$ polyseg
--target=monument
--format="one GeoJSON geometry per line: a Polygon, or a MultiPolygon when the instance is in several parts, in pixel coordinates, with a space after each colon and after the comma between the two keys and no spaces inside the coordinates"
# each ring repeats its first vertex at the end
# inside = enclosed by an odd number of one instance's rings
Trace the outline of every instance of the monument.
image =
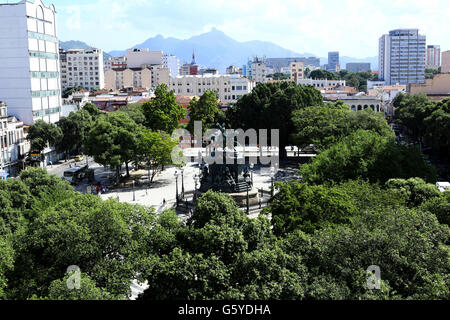
{"type": "MultiPolygon", "coordinates": [[[[250,207],[259,203],[258,190],[254,189],[252,176],[250,173],[249,165],[246,164],[243,152],[239,152],[235,149],[240,145],[233,141],[233,149],[228,149],[227,147],[221,148],[216,143],[221,140],[218,135],[212,136],[206,157],[210,148],[209,155],[210,159],[222,156],[222,163],[216,163],[208,164],[202,159],[200,181],[201,185],[197,193],[201,194],[210,190],[230,194],[239,206],[244,207],[247,205],[247,195],[250,207]]],[[[222,136],[225,138],[224,145],[229,146],[227,139],[231,138],[234,140],[235,135],[228,136],[223,125],[216,124],[220,129],[222,136]]]]}

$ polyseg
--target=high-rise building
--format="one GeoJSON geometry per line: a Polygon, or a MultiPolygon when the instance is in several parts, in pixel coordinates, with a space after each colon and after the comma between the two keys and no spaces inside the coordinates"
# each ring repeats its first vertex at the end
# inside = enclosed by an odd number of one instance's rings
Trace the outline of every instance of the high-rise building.
{"type": "Polygon", "coordinates": [[[441,65],[441,50],[439,45],[428,45],[427,48],[427,59],[426,66],[432,68],[439,68],[441,65]]]}
{"type": "Polygon", "coordinates": [[[426,45],[426,36],[420,35],[418,29],[398,29],[390,31],[389,34],[383,35],[379,40],[379,76],[387,85],[396,84],[402,84],[425,83],[426,45]]]}
{"type": "Polygon", "coordinates": [[[159,65],[163,64],[163,51],[151,51],[147,48],[137,49],[128,49],[126,53],[127,63],[127,68],[139,68],[143,65],[159,65]]]}
{"type": "Polygon", "coordinates": [[[120,69],[127,68],[127,61],[126,56],[120,56],[118,57],[110,57],[105,61],[104,62],[104,72],[108,71],[109,70],[120,69]]]}
{"type": "Polygon", "coordinates": [[[95,89],[104,89],[104,72],[103,51],[100,49],[93,49],[80,49],[60,50],[61,76],[62,90],[79,86],[89,91],[93,91],[95,89]]]}
{"type": "Polygon", "coordinates": [[[442,66],[441,73],[450,73],[450,50],[448,51],[444,51],[442,54],[442,66]]]}
{"type": "Polygon", "coordinates": [[[261,59],[257,57],[256,56],[251,64],[251,79],[257,83],[261,83],[266,82],[267,70],[265,57],[261,59]]]}
{"type": "Polygon", "coordinates": [[[371,71],[371,64],[369,63],[347,63],[346,66],[346,70],[349,72],[354,72],[352,73],[367,71],[371,71]]]}
{"type": "Polygon", "coordinates": [[[329,52],[328,54],[328,58],[327,71],[332,72],[336,72],[340,71],[340,65],[339,52],[329,52]]]}
{"type": "Polygon", "coordinates": [[[170,70],[170,75],[171,77],[175,77],[178,76],[180,67],[180,62],[178,58],[174,55],[168,54],[164,54],[162,63],[163,65],[164,66],[170,70]]]}
{"type": "Polygon", "coordinates": [[[57,35],[56,12],[54,5],[45,6],[41,0],[29,1],[24,0],[16,3],[0,3],[0,99],[8,105],[9,113],[28,125],[32,124],[37,120],[41,119],[47,122],[58,122],[60,115],[62,102],[61,95],[61,86],[59,56],[59,48],[57,35]]]}

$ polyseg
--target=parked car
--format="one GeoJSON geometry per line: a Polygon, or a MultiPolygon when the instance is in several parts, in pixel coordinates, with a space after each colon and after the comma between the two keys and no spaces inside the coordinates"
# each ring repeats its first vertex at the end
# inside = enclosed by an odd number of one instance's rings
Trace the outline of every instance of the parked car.
{"type": "Polygon", "coordinates": [[[80,162],[84,160],[84,157],[81,155],[77,155],[74,160],[76,161],[74,162],[80,162]]]}

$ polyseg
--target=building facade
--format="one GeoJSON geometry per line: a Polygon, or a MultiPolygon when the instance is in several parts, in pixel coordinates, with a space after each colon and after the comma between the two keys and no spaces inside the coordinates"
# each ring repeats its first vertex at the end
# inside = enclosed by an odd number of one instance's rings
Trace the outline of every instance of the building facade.
{"type": "Polygon", "coordinates": [[[304,63],[302,62],[295,62],[295,61],[290,63],[290,78],[291,80],[296,82],[300,79],[304,79],[304,69],[305,71],[304,63]]]}
{"type": "Polygon", "coordinates": [[[164,54],[163,56],[162,65],[170,70],[170,75],[171,77],[175,77],[179,75],[180,63],[179,59],[174,55],[168,54],[164,54]]]}
{"type": "Polygon", "coordinates": [[[352,73],[367,71],[371,72],[371,64],[369,63],[347,63],[346,66],[346,70],[349,72],[354,72],[352,73]]]}
{"type": "Polygon", "coordinates": [[[29,150],[26,150],[26,146],[24,132],[24,127],[23,122],[19,121],[13,116],[8,116],[7,105],[3,102],[0,101],[0,173],[4,172],[9,176],[16,177],[23,166],[23,162],[25,155],[29,150]]]}
{"type": "Polygon", "coordinates": [[[233,66],[229,66],[226,70],[226,74],[238,74],[242,75],[243,74],[243,70],[242,69],[232,65],[233,66]]]}
{"type": "Polygon", "coordinates": [[[285,68],[289,69],[290,63],[293,62],[303,62],[305,67],[309,67],[310,69],[319,68],[320,66],[320,59],[315,57],[298,57],[296,58],[268,58],[266,59],[266,63],[267,67],[274,69],[274,72],[283,72],[282,69],[285,68]]]}
{"type": "Polygon", "coordinates": [[[134,87],[135,88],[153,89],[162,83],[169,85],[170,74],[170,70],[162,65],[146,66],[144,65],[139,68],[131,68],[110,70],[105,73],[105,90],[117,90],[134,87]]]}
{"type": "Polygon", "coordinates": [[[450,50],[448,51],[444,51],[442,54],[442,64],[441,73],[450,73],[450,50]]]}
{"type": "Polygon", "coordinates": [[[329,52],[328,55],[328,61],[327,65],[326,70],[330,72],[339,72],[340,70],[340,63],[339,52],[335,52],[329,52]]]}
{"type": "Polygon", "coordinates": [[[93,91],[95,89],[103,89],[105,84],[103,53],[102,49],[72,49],[68,50],[60,50],[61,76],[61,86],[63,91],[69,88],[78,87],[76,86],[82,87],[89,91],[93,91]]]}
{"type": "Polygon", "coordinates": [[[387,85],[399,83],[399,84],[424,83],[425,79],[426,47],[426,36],[420,35],[418,29],[397,29],[389,32],[389,34],[383,35],[379,40],[379,78],[385,81],[387,85]]]}
{"type": "Polygon", "coordinates": [[[337,80],[317,79],[319,80],[313,79],[298,79],[297,82],[298,85],[302,85],[305,86],[309,85],[319,89],[321,88],[332,87],[341,87],[341,86],[345,87],[346,85],[346,81],[344,80],[337,80]]]}
{"type": "Polygon", "coordinates": [[[144,65],[163,65],[163,51],[151,51],[147,48],[135,49],[128,49],[126,53],[127,65],[128,68],[138,68],[144,65]]]}
{"type": "Polygon", "coordinates": [[[17,3],[0,3],[0,99],[8,104],[9,113],[28,125],[32,124],[38,120],[54,123],[59,120],[62,102],[61,95],[61,85],[59,55],[59,42],[57,36],[56,11],[53,5],[46,7],[41,0],[35,0],[34,2],[26,1],[21,1],[17,3]]]}
{"type": "Polygon", "coordinates": [[[262,83],[266,82],[267,72],[266,62],[264,58],[262,59],[255,57],[255,58],[251,64],[251,79],[257,83],[262,83]]]}
{"type": "Polygon", "coordinates": [[[430,68],[439,68],[441,65],[441,50],[439,45],[428,45],[427,48],[427,59],[426,66],[430,68]]]}
{"type": "Polygon", "coordinates": [[[432,79],[426,79],[426,82],[423,84],[413,84],[409,85],[408,92],[412,95],[423,93],[427,95],[431,100],[437,100],[439,101],[445,98],[450,98],[450,73],[443,73],[439,74],[435,74],[432,79]]]}
{"type": "Polygon", "coordinates": [[[104,63],[104,72],[114,69],[123,69],[127,68],[127,61],[126,56],[122,56],[118,57],[111,57],[107,59],[104,63]]]}
{"type": "Polygon", "coordinates": [[[170,89],[173,90],[175,95],[181,95],[190,96],[194,95],[201,96],[206,90],[212,90],[216,92],[220,100],[224,103],[234,103],[242,96],[251,92],[255,84],[253,81],[239,75],[214,75],[209,74],[202,76],[179,76],[170,80],[170,89]]]}

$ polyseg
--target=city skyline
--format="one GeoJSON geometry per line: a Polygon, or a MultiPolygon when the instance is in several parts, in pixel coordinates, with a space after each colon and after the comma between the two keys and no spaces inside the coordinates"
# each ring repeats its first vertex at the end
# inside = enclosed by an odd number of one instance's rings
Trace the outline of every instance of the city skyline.
{"type": "Polygon", "coordinates": [[[238,4],[237,0],[206,2],[201,0],[194,3],[186,1],[166,1],[130,0],[126,2],[99,0],[93,1],[79,0],[76,5],[60,0],[42,0],[47,5],[54,4],[58,13],[58,24],[59,34],[62,41],[79,40],[107,51],[126,49],[157,35],[185,39],[208,31],[215,27],[238,41],[264,40],[275,43],[287,49],[300,53],[308,52],[320,57],[325,57],[329,51],[339,51],[342,56],[351,56],[361,58],[372,57],[378,55],[378,39],[390,30],[402,28],[416,28],[427,37],[427,44],[439,44],[444,52],[450,47],[450,40],[445,35],[445,28],[439,28],[447,22],[450,17],[450,4],[440,0],[424,1],[401,0],[372,2],[349,0],[337,3],[330,1],[312,2],[287,0],[275,2],[266,0],[251,0],[238,4]],[[101,11],[109,14],[99,15],[101,11]]]}

